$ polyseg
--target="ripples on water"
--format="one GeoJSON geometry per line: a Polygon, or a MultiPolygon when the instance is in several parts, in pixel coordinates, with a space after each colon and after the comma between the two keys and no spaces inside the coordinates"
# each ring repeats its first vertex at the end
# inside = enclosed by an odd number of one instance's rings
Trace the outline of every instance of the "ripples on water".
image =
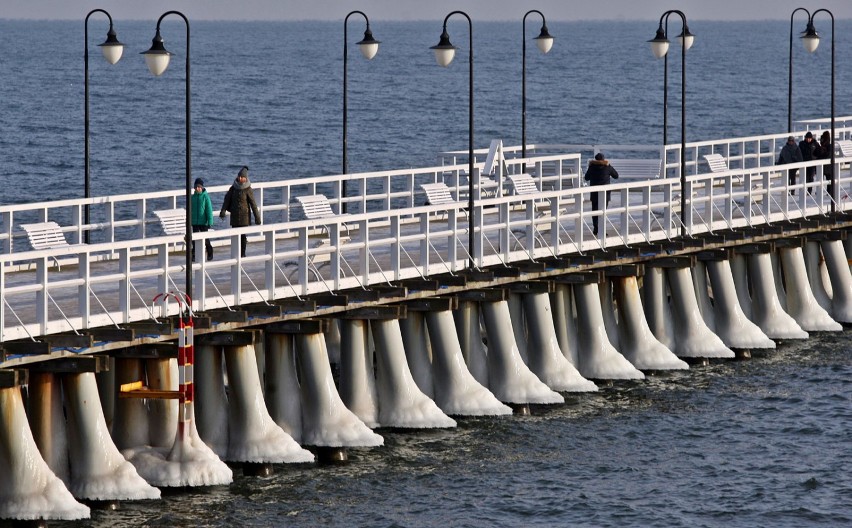
{"type": "Polygon", "coordinates": [[[118,512],[93,512],[92,526],[116,528],[127,526],[359,526],[372,527],[685,526],[837,526],[852,523],[852,476],[850,470],[852,411],[852,329],[838,334],[816,334],[808,342],[792,342],[747,361],[718,362],[686,371],[649,376],[645,381],[615,383],[596,394],[568,395],[565,405],[536,407],[530,417],[460,419],[457,429],[426,431],[382,431],[385,447],[350,451],[350,463],[340,466],[275,466],[276,474],[269,478],[236,476],[233,486],[166,494],[161,502],[124,503],[118,512]]]}

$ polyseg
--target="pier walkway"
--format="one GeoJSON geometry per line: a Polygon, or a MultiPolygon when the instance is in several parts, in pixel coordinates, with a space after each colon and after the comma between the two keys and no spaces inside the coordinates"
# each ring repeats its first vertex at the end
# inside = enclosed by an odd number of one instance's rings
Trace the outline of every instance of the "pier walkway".
{"type": "MultiPolygon", "coordinates": [[[[472,175],[464,152],[444,152],[435,167],[254,182],[262,223],[232,230],[223,221],[209,232],[193,234],[198,260],[187,270],[187,245],[179,220],[185,190],[0,206],[0,433],[0,520],[77,519],[90,516],[86,502],[157,499],[162,487],[229,485],[233,467],[266,475],[274,464],[346,460],[346,448],[382,446],[381,429],[455,428],[457,416],[503,416],[565,401],[563,393],[598,391],[598,381],[644,379],[646,372],[689,369],[689,363],[736,357],[852,323],[852,274],[849,267],[852,181],[849,152],[838,152],[833,168],[829,159],[779,166],[775,162],[788,133],[692,143],[662,147],[611,145],[530,145],[527,159],[498,141],[477,152],[472,175]],[[602,149],[622,176],[609,186],[587,187],[582,176],[590,158],[602,149]],[[613,198],[599,210],[591,209],[591,192],[610,192],[613,198]],[[183,301],[191,277],[192,319],[183,301]],[[710,154],[722,155],[724,166],[706,164],[710,154]],[[243,234],[250,240],[245,258],[239,248],[243,234]],[[211,260],[202,249],[208,239],[215,249],[211,260]],[[816,169],[812,182],[803,178],[808,168],[816,169]],[[800,172],[791,184],[787,171],[800,172]]],[[[229,186],[213,186],[207,189],[218,206],[229,186]]],[[[852,126],[836,129],[837,139],[850,139],[852,126]]]]}

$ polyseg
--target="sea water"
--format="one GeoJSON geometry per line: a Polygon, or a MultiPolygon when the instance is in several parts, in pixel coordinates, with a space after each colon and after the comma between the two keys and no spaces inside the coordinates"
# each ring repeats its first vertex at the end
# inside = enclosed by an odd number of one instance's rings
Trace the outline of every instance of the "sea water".
{"type": "MultiPolygon", "coordinates": [[[[596,394],[568,395],[565,405],[534,408],[531,417],[461,419],[457,428],[437,431],[383,431],[385,447],[353,450],[343,466],[276,466],[272,478],[236,476],[232,486],[166,493],[161,501],[124,503],[118,511],[97,511],[82,526],[347,526],[408,527],[485,526],[836,526],[852,524],[852,439],[852,331],[786,343],[749,361],[730,361],[603,387],[596,394]]],[[[242,165],[250,165],[253,182],[341,173],[343,22],[192,22],[190,47],[192,174],[210,185],[228,184],[242,165]]],[[[349,30],[349,159],[352,172],[435,165],[439,151],[468,148],[468,24],[451,21],[448,30],[459,51],[450,68],[437,67],[430,49],[441,33],[441,21],[384,22],[371,12],[374,36],[383,43],[375,60],[365,61],[353,46],[363,30],[353,17],[349,30]]],[[[612,144],[660,144],[662,135],[663,61],[653,59],[646,41],[654,36],[656,22],[549,22],[556,44],[546,56],[527,43],[527,137],[529,143],[612,144]]],[[[0,205],[84,196],[83,15],[80,21],[0,21],[0,162],[4,175],[0,205]]],[[[168,19],[161,28],[166,47],[176,55],[162,78],[150,76],[139,53],[149,48],[156,21],[125,21],[112,12],[126,55],[113,67],[102,60],[96,45],[104,40],[108,22],[90,19],[91,186],[93,196],[183,188],[186,156],[186,27],[168,19]]],[[[692,21],[697,43],[687,52],[686,135],[688,141],[781,132],[786,128],[789,21],[731,23],[692,21]]],[[[475,145],[484,148],[492,138],[516,145],[520,140],[521,24],[473,22],[475,145]]],[[[824,37],[817,54],[807,55],[794,35],[794,120],[830,115],[830,27],[818,27],[824,37]]],[[[851,21],[837,20],[837,115],[852,114],[851,21]]],[[[669,142],[680,140],[680,52],[673,43],[669,65],[669,142]]],[[[529,19],[527,36],[537,35],[537,22],[529,19]]]]}

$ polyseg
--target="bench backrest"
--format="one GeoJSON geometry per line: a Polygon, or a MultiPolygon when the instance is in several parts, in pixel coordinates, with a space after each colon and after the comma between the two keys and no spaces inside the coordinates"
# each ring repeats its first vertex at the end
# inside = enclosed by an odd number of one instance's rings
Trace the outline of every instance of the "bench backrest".
{"type": "Polygon", "coordinates": [[[306,219],[312,220],[328,218],[336,216],[327,197],[321,194],[303,196],[295,197],[301,206],[306,219]]]}
{"type": "Polygon", "coordinates": [[[181,208],[156,211],[153,212],[159,219],[163,232],[167,235],[184,235],[186,230],[185,224],[186,220],[186,210],[181,208]]]}
{"type": "Polygon", "coordinates": [[[619,175],[619,179],[632,180],[645,180],[656,179],[660,177],[661,169],[661,159],[635,159],[609,159],[610,165],[615,168],[619,175]]]}
{"type": "Polygon", "coordinates": [[[456,202],[452,195],[448,186],[443,183],[439,182],[435,183],[421,184],[420,186],[427,196],[427,204],[431,205],[452,204],[456,202]]]}
{"type": "Polygon", "coordinates": [[[534,179],[528,174],[522,173],[508,176],[511,182],[516,195],[522,195],[535,194],[539,192],[534,179]]]}
{"type": "Polygon", "coordinates": [[[842,157],[852,157],[852,140],[837,140],[836,143],[839,149],[840,153],[842,157]]]}
{"type": "Polygon", "coordinates": [[[716,153],[702,155],[709,167],[711,172],[715,173],[724,172],[730,170],[728,166],[727,162],[724,157],[720,154],[716,153]]]}
{"type": "Polygon", "coordinates": [[[26,232],[31,247],[35,250],[51,249],[61,247],[69,246],[59,225],[54,221],[30,224],[21,224],[21,228],[26,232]]]}

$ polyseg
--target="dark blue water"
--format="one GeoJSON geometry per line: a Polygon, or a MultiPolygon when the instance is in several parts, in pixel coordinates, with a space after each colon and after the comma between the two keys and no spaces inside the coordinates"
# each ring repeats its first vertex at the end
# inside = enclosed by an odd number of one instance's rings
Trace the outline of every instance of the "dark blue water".
{"type": "MultiPolygon", "coordinates": [[[[119,512],[93,512],[92,526],[332,526],[421,527],[474,526],[836,526],[852,524],[852,382],[852,331],[785,345],[752,361],[720,363],[633,383],[618,383],[594,395],[569,396],[566,405],[534,409],[533,417],[460,420],[457,430],[382,433],[387,444],[381,448],[353,451],[348,466],[277,466],[273,478],[238,477],[231,487],[169,494],[161,501],[123,504],[119,512]]],[[[341,170],[342,23],[206,23],[192,24],[192,118],[193,174],[213,184],[229,184],[240,165],[250,165],[254,181],[337,173],[341,170]]],[[[549,23],[557,41],[546,57],[528,45],[528,141],[548,143],[659,143],[662,132],[662,61],[654,60],[647,46],[657,24],[642,22],[549,23]]],[[[371,27],[383,46],[374,60],[366,63],[350,45],[350,164],[352,172],[432,165],[439,150],[467,148],[467,27],[450,23],[452,41],[463,49],[449,69],[438,68],[428,47],[436,44],[441,28],[437,21],[409,23],[374,22],[371,27]]],[[[0,204],[83,196],[83,26],[81,22],[0,22],[0,160],[6,177],[0,204]]],[[[108,67],[94,47],[104,39],[106,22],[91,20],[92,186],[96,195],[181,188],[184,178],[184,26],[167,22],[162,29],[167,48],[178,54],[163,78],[151,77],[138,53],[149,47],[155,23],[115,21],[118,35],[129,46],[121,63],[108,67]]],[[[788,22],[692,23],[689,28],[698,36],[687,62],[687,140],[781,132],[786,125],[788,22]]],[[[520,140],[520,23],[474,23],[476,147],[497,137],[514,144],[520,140]]],[[[809,57],[795,41],[794,119],[829,115],[829,38],[809,57]]],[[[852,21],[837,21],[837,115],[850,115],[852,21]]],[[[680,138],[680,60],[676,54],[670,62],[670,138],[680,138]]],[[[361,29],[353,22],[349,34],[355,42],[361,29]]]]}

